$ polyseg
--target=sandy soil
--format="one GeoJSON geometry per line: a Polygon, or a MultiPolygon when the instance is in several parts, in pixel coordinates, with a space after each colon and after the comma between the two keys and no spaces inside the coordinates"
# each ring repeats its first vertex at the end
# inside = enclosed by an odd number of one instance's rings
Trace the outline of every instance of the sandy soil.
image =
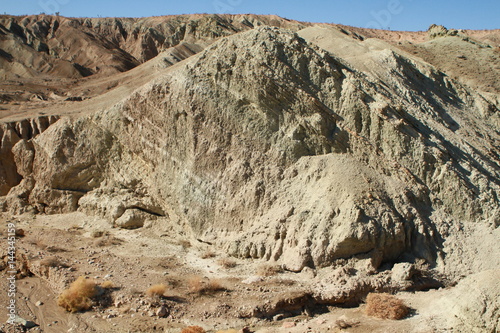
{"type": "MultiPolygon", "coordinates": [[[[325,306],[300,307],[295,311],[276,311],[281,315],[262,318],[243,315],[263,304],[271,304],[277,300],[292,300],[310,287],[313,273],[299,273],[283,272],[263,277],[266,264],[257,260],[228,259],[224,253],[214,251],[210,245],[194,239],[180,239],[173,236],[170,230],[163,230],[159,223],[135,230],[112,229],[106,220],[77,213],[51,216],[24,215],[15,220],[17,228],[25,230],[25,236],[17,241],[17,251],[25,255],[32,267],[48,257],[57,258],[62,267],[51,268],[48,274],[22,278],[17,281],[17,307],[18,315],[39,325],[29,331],[38,332],[178,332],[187,325],[200,325],[210,332],[224,329],[249,327],[254,332],[389,332],[438,332],[435,327],[443,326],[445,309],[429,305],[431,301],[444,296],[449,290],[433,290],[428,292],[402,293],[398,295],[414,310],[409,318],[399,321],[371,318],[364,314],[364,305],[352,308],[325,306]],[[84,276],[97,282],[112,281],[115,286],[105,300],[98,301],[91,310],[83,313],[71,314],[56,305],[58,294],[78,276],[84,276]],[[153,284],[166,284],[167,290],[161,300],[146,296],[145,291],[153,284]],[[203,293],[196,291],[196,285],[216,282],[222,290],[203,293]],[[160,318],[155,314],[161,302],[168,307],[170,314],[165,318],[160,318]],[[350,328],[340,330],[338,320],[353,324],[350,328]],[[95,237],[98,230],[104,235],[95,237]]],[[[0,300],[4,305],[7,301],[6,284],[2,284],[0,300]]],[[[2,226],[13,219],[3,215],[2,226]]],[[[3,323],[7,319],[4,314],[1,319],[3,323]]]]}

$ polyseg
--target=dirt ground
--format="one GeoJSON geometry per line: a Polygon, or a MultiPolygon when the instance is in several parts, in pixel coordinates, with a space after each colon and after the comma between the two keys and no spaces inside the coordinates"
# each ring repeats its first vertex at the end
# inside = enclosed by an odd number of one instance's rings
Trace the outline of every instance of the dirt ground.
{"type": "MultiPolygon", "coordinates": [[[[15,218],[2,215],[2,226],[10,221],[25,232],[25,236],[18,239],[16,246],[18,256],[24,257],[35,275],[17,279],[16,309],[19,316],[38,324],[31,332],[180,332],[182,328],[191,325],[198,325],[210,332],[247,327],[253,332],[440,332],[434,329],[447,309],[429,308],[430,301],[443,296],[447,289],[413,293],[401,293],[397,295],[413,309],[410,317],[399,321],[370,318],[364,312],[364,306],[346,308],[300,303],[301,296],[311,285],[314,275],[322,272],[306,272],[298,273],[284,272],[258,260],[229,259],[222,253],[212,250],[210,245],[194,239],[179,239],[160,227],[160,223],[149,225],[142,229],[128,230],[112,228],[107,221],[78,213],[51,216],[27,215],[15,218]],[[57,305],[58,294],[79,276],[83,276],[98,282],[111,281],[114,287],[103,297],[95,301],[93,308],[86,312],[72,314],[57,305]],[[168,287],[162,298],[153,298],[146,295],[146,290],[154,284],[163,284],[168,287]],[[57,264],[47,270],[40,266],[40,262],[55,257],[57,264]],[[168,315],[162,318],[155,314],[162,304],[168,309],[168,315]],[[352,327],[341,329],[342,323],[349,323],[352,327]],[[199,286],[209,286],[205,290],[199,286]]],[[[1,284],[0,300],[2,304],[8,304],[7,284],[1,284]]],[[[0,320],[6,322],[7,318],[5,313],[0,320]]],[[[6,240],[6,229],[1,235],[6,240]]],[[[6,325],[4,331],[13,330],[6,325]]]]}

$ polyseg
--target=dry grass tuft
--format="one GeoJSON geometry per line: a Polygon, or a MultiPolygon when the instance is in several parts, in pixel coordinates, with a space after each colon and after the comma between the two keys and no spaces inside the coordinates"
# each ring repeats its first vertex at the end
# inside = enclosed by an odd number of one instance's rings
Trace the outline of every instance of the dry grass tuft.
{"type": "Polygon", "coordinates": [[[195,276],[188,279],[187,284],[189,291],[193,293],[199,293],[201,289],[202,291],[203,286],[203,282],[201,277],[199,276],[195,276]]]}
{"type": "Polygon", "coordinates": [[[403,301],[399,299],[394,296],[384,293],[369,293],[366,299],[366,313],[367,315],[383,319],[388,319],[397,320],[405,318],[409,313],[409,308],[405,305],[403,301]]]}
{"type": "Polygon", "coordinates": [[[185,328],[180,332],[183,333],[206,333],[206,332],[202,327],[196,326],[189,326],[185,328]]]}
{"type": "Polygon", "coordinates": [[[236,261],[230,258],[222,258],[218,260],[217,259],[217,264],[227,269],[236,267],[237,265],[236,261]]]}
{"type": "Polygon", "coordinates": [[[186,240],[182,240],[178,241],[178,243],[184,250],[190,248],[191,248],[192,245],[191,245],[190,241],[186,240]]]}
{"type": "Polygon", "coordinates": [[[282,273],[283,271],[282,267],[278,265],[266,264],[260,265],[257,271],[257,275],[264,277],[273,276],[282,273]]]}
{"type": "Polygon", "coordinates": [[[72,283],[68,289],[64,290],[58,298],[57,302],[59,306],[63,307],[66,311],[74,313],[74,312],[83,311],[90,309],[93,305],[92,298],[98,294],[98,288],[96,284],[92,280],[88,280],[81,276],[72,283]]]}
{"type": "Polygon", "coordinates": [[[120,239],[115,237],[107,236],[102,236],[104,237],[98,238],[95,243],[95,244],[97,247],[101,247],[117,245],[121,245],[123,242],[124,241],[120,239]]]}
{"type": "Polygon", "coordinates": [[[164,284],[156,284],[147,289],[146,294],[147,296],[152,297],[157,297],[159,298],[163,296],[167,288],[166,287],[164,284]]]}
{"type": "Polygon", "coordinates": [[[56,257],[48,257],[46,258],[45,258],[40,261],[40,265],[46,267],[68,267],[67,265],[63,263],[56,257]]]}
{"type": "Polygon", "coordinates": [[[115,286],[113,282],[108,280],[103,282],[99,285],[104,289],[113,289],[115,286]]]}
{"type": "Polygon", "coordinates": [[[216,255],[216,254],[213,250],[209,249],[207,249],[201,256],[202,259],[206,259],[215,257],[216,255]]]}
{"type": "Polygon", "coordinates": [[[93,230],[90,235],[91,235],[92,238],[98,238],[102,237],[106,235],[108,235],[108,233],[104,231],[100,230],[93,230]]]}
{"type": "Polygon", "coordinates": [[[48,252],[54,253],[67,252],[67,250],[63,248],[56,246],[48,246],[44,249],[48,252]]]}
{"type": "Polygon", "coordinates": [[[222,291],[227,290],[221,284],[218,280],[203,281],[202,277],[196,276],[188,279],[188,288],[190,292],[202,295],[211,294],[222,291]]]}

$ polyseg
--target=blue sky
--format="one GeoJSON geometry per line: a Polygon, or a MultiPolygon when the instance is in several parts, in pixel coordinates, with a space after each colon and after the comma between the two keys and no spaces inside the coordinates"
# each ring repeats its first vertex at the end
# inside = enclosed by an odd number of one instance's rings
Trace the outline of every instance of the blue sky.
{"type": "Polygon", "coordinates": [[[275,14],[284,17],[303,21],[337,23],[361,27],[368,27],[398,30],[426,30],[432,23],[441,24],[449,28],[466,29],[500,29],[500,0],[481,0],[477,1],[465,0],[314,0],[307,1],[291,0],[278,1],[268,0],[204,0],[184,1],[152,0],[148,1],[114,0],[0,0],[0,12],[16,15],[60,12],[62,16],[83,17],[111,16],[116,17],[135,17],[198,13],[240,13],[275,14]]]}

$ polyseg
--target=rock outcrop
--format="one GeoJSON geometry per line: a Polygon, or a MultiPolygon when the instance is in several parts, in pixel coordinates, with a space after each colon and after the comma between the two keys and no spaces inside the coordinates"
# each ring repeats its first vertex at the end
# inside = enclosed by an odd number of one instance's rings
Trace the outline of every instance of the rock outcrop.
{"type": "MultiPolygon", "coordinates": [[[[338,42],[350,46],[350,51],[307,38],[311,30],[298,33],[286,29],[267,26],[237,30],[224,25],[217,17],[202,18],[195,24],[168,31],[170,37],[161,43],[152,29],[141,38],[151,41],[141,54],[130,44],[128,52],[142,62],[157,54],[151,50],[174,45],[189,36],[210,39],[214,43],[175,66],[155,69],[161,72],[157,79],[139,88],[114,106],[76,117],[46,118],[2,125],[0,181],[1,207],[14,213],[33,212],[52,214],[78,210],[107,218],[111,225],[124,228],[138,228],[162,215],[161,223],[179,223],[189,235],[216,245],[233,256],[276,261],[292,272],[350,262],[324,281],[324,286],[308,295],[321,303],[346,303],[374,290],[408,290],[443,285],[427,272],[457,255],[449,250],[451,235],[464,224],[471,228],[494,230],[500,225],[499,197],[500,193],[499,110],[489,98],[450,78],[432,66],[390,45],[375,41],[364,41],[337,34],[338,42]],[[362,278],[350,279],[351,272],[363,272],[362,278]],[[381,267],[394,268],[371,278],[381,267]]],[[[105,25],[89,20],[78,23],[110,36],[120,32],[113,45],[121,45],[134,34],[116,22],[105,25]]],[[[459,271],[442,268],[450,280],[459,280],[459,271]]]]}
{"type": "Polygon", "coordinates": [[[0,73],[6,77],[32,77],[40,73],[61,78],[79,78],[97,74],[108,75],[129,70],[153,58],[164,51],[168,52],[168,60],[171,65],[191,56],[219,38],[250,29],[256,26],[270,24],[297,30],[306,25],[301,23],[287,20],[275,16],[239,15],[186,15],[135,19],[131,18],[68,18],[48,15],[18,16],[0,16],[0,73]]]}

